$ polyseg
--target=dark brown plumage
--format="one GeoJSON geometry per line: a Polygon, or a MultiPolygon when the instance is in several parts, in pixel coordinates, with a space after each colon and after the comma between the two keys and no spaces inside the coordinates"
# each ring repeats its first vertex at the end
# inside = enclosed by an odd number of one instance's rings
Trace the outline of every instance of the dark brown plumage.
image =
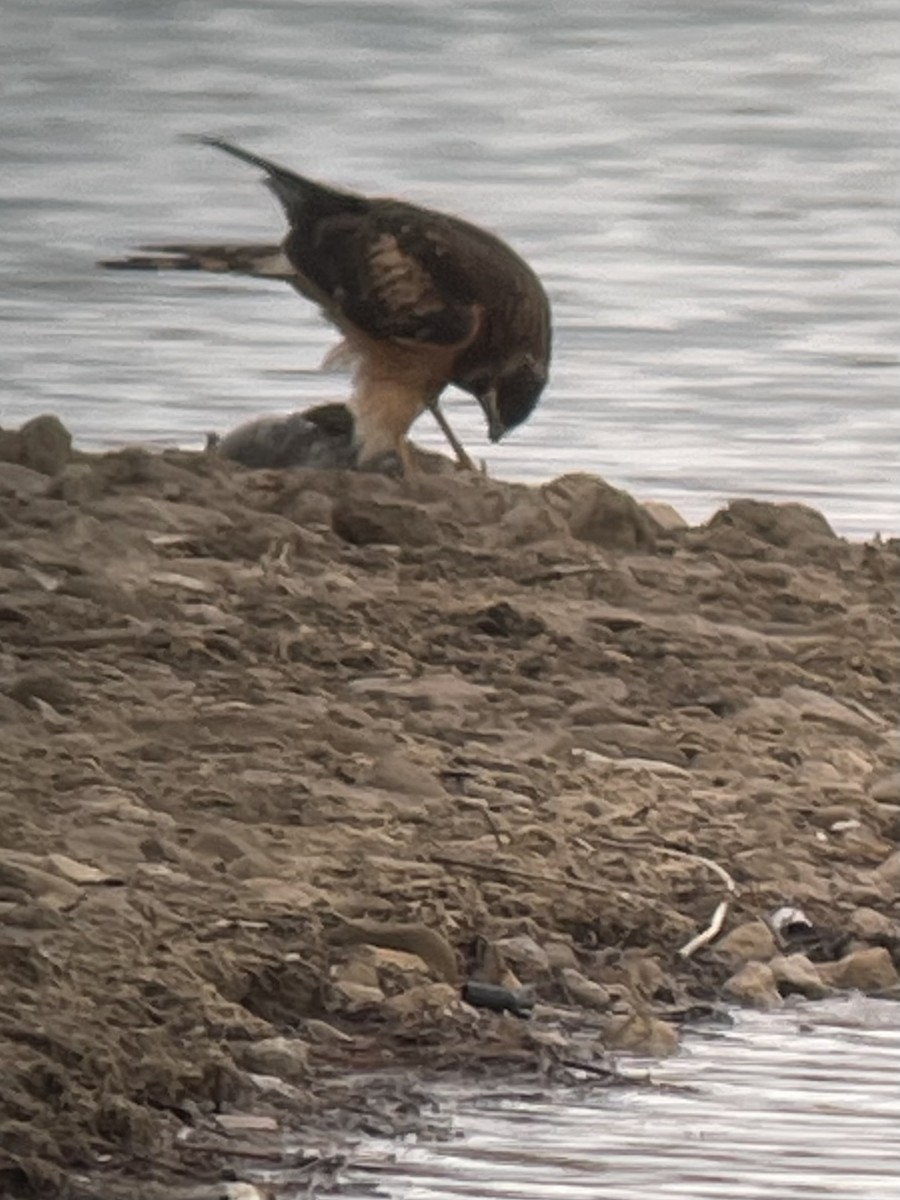
{"type": "MultiPolygon", "coordinates": [[[[115,267],[233,271],[284,280],[318,305],[341,332],[344,340],[328,359],[352,361],[356,369],[354,403],[360,466],[395,450],[407,466],[405,437],[409,427],[426,406],[438,412],[437,399],[450,382],[476,397],[485,412],[492,441],[529,417],[546,383],[551,347],[550,306],[539,280],[525,262],[499,238],[461,219],[397,200],[370,198],[319,184],[222,140],[203,137],[203,141],[261,169],[287,215],[290,230],[281,246],[185,245],[146,247],[148,253],[104,264],[115,267]]],[[[465,456],[442,419],[442,424],[461,457],[465,456]]]]}

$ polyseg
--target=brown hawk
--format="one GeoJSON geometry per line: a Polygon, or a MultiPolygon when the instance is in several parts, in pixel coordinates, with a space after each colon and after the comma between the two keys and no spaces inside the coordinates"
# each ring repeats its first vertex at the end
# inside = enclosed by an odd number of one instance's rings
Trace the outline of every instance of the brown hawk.
{"type": "Polygon", "coordinates": [[[546,384],[551,350],[551,313],[546,293],[532,269],[501,239],[459,218],[389,198],[371,198],[318,183],[220,139],[204,137],[197,139],[261,169],[285,212],[290,227],[282,245],[179,244],[142,247],[144,253],[104,263],[106,267],[234,272],[284,280],[317,305],[344,337],[326,361],[353,363],[357,464],[363,467],[394,451],[408,471],[407,430],[426,407],[432,409],[463,463],[472,465],[438,410],[438,396],[451,382],[477,399],[485,414],[492,442],[529,417],[546,384]]]}

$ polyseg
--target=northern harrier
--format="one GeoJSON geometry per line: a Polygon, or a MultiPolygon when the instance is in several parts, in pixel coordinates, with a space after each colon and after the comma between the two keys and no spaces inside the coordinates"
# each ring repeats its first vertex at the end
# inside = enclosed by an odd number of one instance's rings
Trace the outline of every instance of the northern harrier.
{"type": "Polygon", "coordinates": [[[545,386],[550,358],[551,323],[549,302],[537,276],[512,249],[497,237],[461,219],[392,199],[366,197],[320,184],[215,137],[198,139],[263,170],[288,219],[289,232],[281,245],[180,244],[143,247],[145,253],[102,264],[109,267],[233,272],[283,280],[318,305],[344,338],[326,360],[354,363],[354,405],[359,466],[367,466],[388,452],[396,452],[408,472],[407,431],[426,406],[433,411],[464,465],[472,465],[438,410],[438,397],[449,383],[476,397],[486,416],[490,439],[496,441],[530,415],[545,386]]]}

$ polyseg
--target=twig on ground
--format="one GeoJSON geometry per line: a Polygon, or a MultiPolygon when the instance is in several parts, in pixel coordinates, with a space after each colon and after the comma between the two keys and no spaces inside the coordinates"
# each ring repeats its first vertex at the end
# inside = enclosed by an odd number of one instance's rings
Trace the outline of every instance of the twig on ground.
{"type": "Polygon", "coordinates": [[[729,901],[722,901],[717,907],[710,922],[709,926],[680,948],[678,952],[681,958],[686,959],[692,955],[696,950],[714,940],[721,931],[729,908],[729,901]]]}

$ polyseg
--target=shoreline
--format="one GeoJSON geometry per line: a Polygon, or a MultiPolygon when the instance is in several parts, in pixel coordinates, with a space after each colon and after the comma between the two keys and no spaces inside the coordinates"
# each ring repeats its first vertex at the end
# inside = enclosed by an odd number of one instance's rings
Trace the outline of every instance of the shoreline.
{"type": "Polygon", "coordinates": [[[0,560],[2,884],[4,1121],[17,1143],[0,1167],[6,1193],[110,1195],[220,1175],[236,1141],[389,1118],[390,1086],[354,1086],[359,1071],[435,1069],[603,1072],[608,1051],[671,1052],[684,1016],[737,1000],[763,1007],[849,988],[897,992],[898,754],[896,745],[898,540],[846,542],[807,506],[734,500],[701,526],[687,527],[594,477],[573,474],[540,486],[440,473],[408,481],[336,471],[251,471],[199,451],[73,453],[67,433],[41,417],[29,460],[0,432],[4,549],[0,560]],[[472,979],[533,1001],[530,1021],[465,1003],[459,992],[472,979]],[[810,925],[773,931],[763,920],[784,905],[801,910],[810,925]],[[721,932],[686,956],[678,953],[707,930],[724,902],[721,932]]]}

